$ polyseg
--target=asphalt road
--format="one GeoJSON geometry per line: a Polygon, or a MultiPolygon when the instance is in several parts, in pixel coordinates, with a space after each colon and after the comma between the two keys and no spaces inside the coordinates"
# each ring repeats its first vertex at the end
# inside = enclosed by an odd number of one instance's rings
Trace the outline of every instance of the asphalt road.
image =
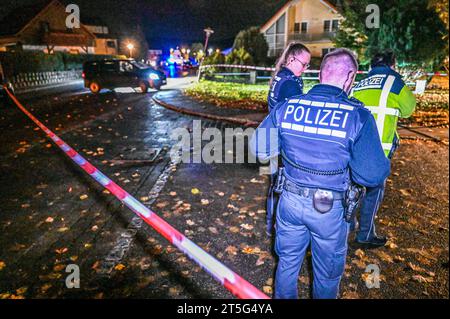
{"type": "MultiPolygon", "coordinates": [[[[149,232],[155,234],[138,220],[111,195],[107,194],[56,147],[46,137],[17,107],[1,108],[0,118],[1,144],[0,154],[1,180],[0,228],[2,235],[0,239],[0,294],[30,297],[93,297],[92,290],[107,288],[112,274],[121,270],[123,259],[127,257],[131,248],[140,243],[135,238],[141,237],[145,250],[149,232]],[[65,267],[69,264],[75,264],[80,267],[81,279],[81,289],[68,289],[65,285],[65,267]]],[[[149,205],[157,198],[172,170],[168,151],[174,142],[169,136],[171,131],[177,128],[192,126],[192,118],[165,109],[152,103],[151,96],[155,93],[141,94],[129,89],[119,89],[116,93],[106,91],[94,97],[78,83],[69,87],[61,87],[32,94],[18,95],[19,100],[39,119],[65,141],[135,197],[149,205]]],[[[193,78],[172,79],[164,89],[181,88],[189,83],[193,78]]],[[[115,295],[109,297],[122,297],[127,295],[121,280],[115,295]]],[[[165,298],[154,291],[142,297],[165,298]]],[[[164,272],[168,266],[153,265],[158,273],[164,272]]],[[[148,251],[140,249],[141,257],[148,256],[148,251]]],[[[205,126],[219,123],[205,122],[205,126]]],[[[176,274],[170,274],[178,281],[176,274]]],[[[193,297],[202,293],[194,292],[193,297]]]]}

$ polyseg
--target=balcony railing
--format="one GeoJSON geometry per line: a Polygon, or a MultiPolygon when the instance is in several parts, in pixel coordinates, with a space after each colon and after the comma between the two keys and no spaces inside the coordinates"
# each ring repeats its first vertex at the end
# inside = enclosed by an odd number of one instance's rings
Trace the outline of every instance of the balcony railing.
{"type": "Polygon", "coordinates": [[[49,45],[75,46],[93,46],[93,40],[86,35],[69,32],[55,31],[43,33],[42,38],[43,42],[49,45]]]}
{"type": "Polygon", "coordinates": [[[312,42],[330,41],[331,40],[336,36],[336,32],[324,32],[320,33],[292,33],[288,35],[288,40],[291,41],[312,42]]]}

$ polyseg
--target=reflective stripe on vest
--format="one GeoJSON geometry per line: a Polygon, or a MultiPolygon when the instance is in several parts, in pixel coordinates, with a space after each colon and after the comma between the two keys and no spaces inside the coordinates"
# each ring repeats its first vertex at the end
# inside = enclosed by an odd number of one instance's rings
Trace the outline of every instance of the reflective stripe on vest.
{"type": "Polygon", "coordinates": [[[379,135],[383,150],[390,151],[392,147],[392,142],[388,143],[383,143],[384,124],[386,115],[389,115],[399,117],[400,113],[398,109],[389,107],[387,105],[389,94],[394,83],[396,77],[389,75],[382,89],[379,102],[379,106],[365,106],[365,108],[369,110],[372,114],[377,114],[377,118],[376,123],[379,135]]]}
{"type": "Polygon", "coordinates": [[[390,151],[392,148],[393,144],[391,143],[382,143],[382,147],[384,151],[390,151]]]}
{"type": "Polygon", "coordinates": [[[388,98],[390,92],[395,80],[395,76],[389,75],[382,90],[379,103],[379,109],[377,119],[377,126],[381,142],[382,142],[385,118],[386,114],[388,98]]]}

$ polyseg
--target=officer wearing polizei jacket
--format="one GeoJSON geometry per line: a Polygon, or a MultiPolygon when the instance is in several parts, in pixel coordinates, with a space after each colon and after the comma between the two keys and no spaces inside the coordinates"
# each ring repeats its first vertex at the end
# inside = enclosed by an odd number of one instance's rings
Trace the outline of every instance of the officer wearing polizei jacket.
{"type": "MultiPolygon", "coordinates": [[[[270,84],[270,88],[268,96],[268,101],[269,111],[275,109],[277,105],[284,102],[289,98],[296,95],[303,94],[303,82],[301,76],[306,69],[308,69],[311,57],[309,49],[301,43],[296,42],[292,42],[285,49],[277,62],[275,72],[270,84]]],[[[273,214],[278,201],[278,197],[273,191],[273,184],[276,179],[276,173],[271,175],[271,185],[268,192],[267,209],[267,234],[271,237],[273,225],[273,214]]]]}
{"type": "Polygon", "coordinates": [[[301,77],[303,73],[309,66],[311,57],[309,49],[301,43],[295,42],[291,42],[286,48],[278,60],[275,69],[275,74],[271,81],[268,99],[269,111],[273,110],[276,105],[295,95],[303,94],[303,81],[301,77]]]}
{"type": "MultiPolygon", "coordinates": [[[[395,57],[392,51],[376,54],[371,61],[371,69],[367,77],[358,83],[353,90],[353,96],[365,104],[365,107],[371,111],[375,118],[379,137],[386,156],[391,159],[399,143],[399,137],[397,131],[397,122],[399,117],[406,118],[411,116],[414,111],[416,105],[416,101],[413,94],[406,85],[399,74],[393,69],[395,66],[395,57]]],[[[368,187],[361,207],[359,229],[356,238],[356,242],[367,248],[373,248],[384,246],[387,241],[386,237],[377,235],[375,231],[375,217],[378,210],[383,199],[385,187],[385,181],[376,187],[368,187]]]]}
{"type": "Polygon", "coordinates": [[[359,65],[351,51],[344,49],[337,49],[324,57],[321,67],[320,78],[321,84],[316,85],[306,94],[291,98],[266,117],[257,130],[250,143],[251,148],[260,159],[265,160],[281,153],[284,167],[285,180],[277,211],[275,249],[279,258],[275,279],[275,298],[298,298],[297,284],[298,276],[307,248],[311,245],[314,278],[313,285],[313,298],[337,298],[339,285],[345,266],[349,225],[345,220],[343,202],[345,192],[352,181],[364,186],[377,186],[388,176],[390,171],[389,162],[384,155],[376,130],[375,120],[368,110],[364,109],[362,103],[347,96],[353,83],[359,65]]]}

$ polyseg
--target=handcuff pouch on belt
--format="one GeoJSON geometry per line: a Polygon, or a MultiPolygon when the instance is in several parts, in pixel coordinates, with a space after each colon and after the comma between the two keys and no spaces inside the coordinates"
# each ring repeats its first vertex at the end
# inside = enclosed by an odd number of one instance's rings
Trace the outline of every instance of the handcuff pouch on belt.
{"type": "Polygon", "coordinates": [[[345,194],[344,201],[344,217],[347,222],[351,222],[353,220],[357,210],[359,207],[366,192],[366,188],[357,184],[351,183],[345,194]]]}
{"type": "Polygon", "coordinates": [[[283,192],[283,188],[286,178],[284,174],[284,167],[279,167],[278,169],[277,176],[275,182],[273,186],[273,191],[278,194],[280,194],[283,192]]]}

